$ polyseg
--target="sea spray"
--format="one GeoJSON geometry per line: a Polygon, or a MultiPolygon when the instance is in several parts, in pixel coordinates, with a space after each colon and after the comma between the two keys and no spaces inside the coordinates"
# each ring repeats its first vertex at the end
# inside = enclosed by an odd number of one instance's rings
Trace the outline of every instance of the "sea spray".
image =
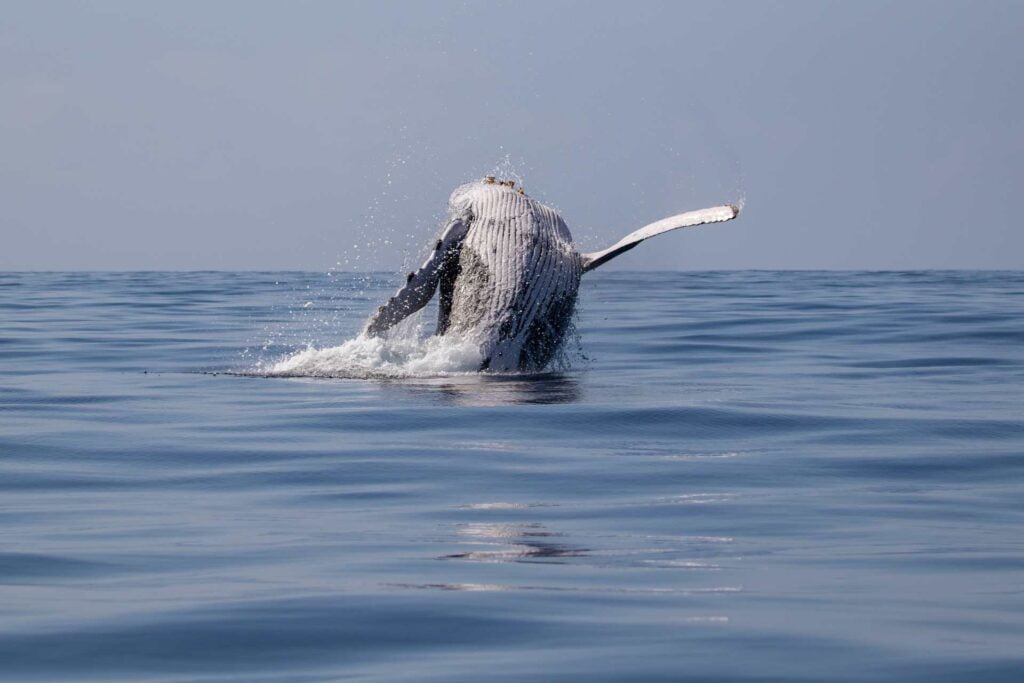
{"type": "Polygon", "coordinates": [[[479,369],[482,360],[478,344],[472,341],[449,336],[440,337],[434,336],[423,339],[410,335],[398,335],[388,338],[373,338],[361,335],[334,347],[318,348],[310,346],[267,367],[261,374],[277,377],[370,378],[393,378],[426,377],[473,373],[479,369]]]}

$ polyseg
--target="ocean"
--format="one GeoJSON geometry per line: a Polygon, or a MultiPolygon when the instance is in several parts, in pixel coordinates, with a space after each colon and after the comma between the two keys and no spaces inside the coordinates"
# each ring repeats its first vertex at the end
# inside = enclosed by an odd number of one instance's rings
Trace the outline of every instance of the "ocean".
{"type": "Polygon", "coordinates": [[[584,278],[575,330],[555,370],[531,377],[475,374],[471,349],[421,339],[430,316],[384,345],[353,339],[367,316],[400,283],[397,274],[219,272],[5,273],[0,282],[0,680],[105,681],[1024,681],[1024,272],[636,272],[600,271],[584,278]]]}

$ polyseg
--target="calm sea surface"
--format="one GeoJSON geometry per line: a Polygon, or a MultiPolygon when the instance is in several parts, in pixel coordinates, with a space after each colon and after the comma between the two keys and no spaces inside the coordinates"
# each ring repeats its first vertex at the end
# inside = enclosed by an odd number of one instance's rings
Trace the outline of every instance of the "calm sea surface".
{"type": "Polygon", "coordinates": [[[307,344],[332,347],[353,336],[366,316],[396,286],[396,276],[204,272],[0,274],[0,680],[380,681],[616,681],[745,680],[1024,681],[1024,274],[1017,272],[826,272],[598,273],[585,278],[570,369],[534,377],[430,376],[429,367],[404,378],[344,379],[258,376],[307,344]]]}

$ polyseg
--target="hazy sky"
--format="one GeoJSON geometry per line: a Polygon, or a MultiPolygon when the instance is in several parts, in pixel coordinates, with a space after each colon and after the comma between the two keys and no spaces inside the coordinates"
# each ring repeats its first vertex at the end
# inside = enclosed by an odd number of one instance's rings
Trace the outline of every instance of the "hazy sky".
{"type": "Polygon", "coordinates": [[[598,248],[662,215],[743,199],[746,209],[737,222],[661,236],[615,261],[622,268],[1024,268],[1024,230],[1011,209],[1024,186],[1024,2],[530,2],[81,2],[6,2],[0,22],[0,269],[394,269],[415,255],[434,232],[453,186],[496,169],[519,175],[530,193],[561,209],[583,250],[598,248]]]}

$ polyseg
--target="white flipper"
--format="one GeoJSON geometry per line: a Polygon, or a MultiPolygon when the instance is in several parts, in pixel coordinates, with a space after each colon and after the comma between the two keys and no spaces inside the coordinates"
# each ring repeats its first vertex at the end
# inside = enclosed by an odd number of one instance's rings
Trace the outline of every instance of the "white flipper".
{"type": "Polygon", "coordinates": [[[451,253],[458,250],[469,228],[471,217],[467,213],[452,219],[445,227],[430,256],[417,271],[409,273],[405,285],[383,305],[379,308],[366,324],[362,334],[373,337],[378,337],[396,324],[425,306],[431,298],[436,290],[441,274],[442,267],[451,253]]]}
{"type": "Polygon", "coordinates": [[[651,237],[677,229],[731,220],[739,214],[739,209],[731,205],[723,205],[696,211],[684,213],[665,218],[650,224],[628,235],[612,246],[603,250],[582,255],[584,273],[594,269],[611,259],[631,249],[641,242],[651,237]]]}

